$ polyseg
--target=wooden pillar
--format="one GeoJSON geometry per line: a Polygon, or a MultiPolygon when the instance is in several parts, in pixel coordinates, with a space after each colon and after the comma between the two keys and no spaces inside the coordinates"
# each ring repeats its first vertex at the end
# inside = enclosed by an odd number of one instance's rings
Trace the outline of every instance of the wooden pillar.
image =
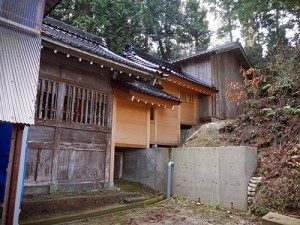
{"type": "Polygon", "coordinates": [[[21,198],[17,198],[18,192],[17,193],[18,185],[19,183],[20,186],[20,182],[18,183],[19,178],[20,175],[22,180],[23,174],[19,174],[20,164],[22,165],[24,164],[20,162],[22,151],[25,151],[23,139],[24,126],[16,125],[15,125],[13,129],[14,129],[13,134],[15,134],[15,143],[12,143],[13,148],[13,152],[10,152],[10,154],[13,154],[13,158],[11,170],[10,189],[5,191],[9,191],[8,198],[7,206],[6,219],[6,223],[4,224],[18,224],[18,221],[16,221],[16,219],[18,220],[19,211],[18,212],[16,208],[16,204],[18,206],[20,202],[16,202],[21,198]],[[17,214],[17,218],[13,218],[16,216],[17,214]]]}
{"type": "MultiPolygon", "coordinates": [[[[52,192],[56,192],[58,188],[57,176],[59,163],[58,164],[59,159],[60,143],[62,128],[58,127],[55,128],[54,146],[53,155],[52,172],[51,176],[52,180],[52,183],[50,187],[50,193],[52,192]]],[[[65,85],[64,83],[60,83],[58,89],[57,107],[56,112],[57,121],[62,122],[65,93],[65,85]]],[[[60,70],[61,72],[61,68],[60,66],[60,70]]]]}
{"type": "Polygon", "coordinates": [[[116,122],[116,116],[117,98],[114,96],[113,95],[112,102],[112,118],[111,129],[112,127],[111,133],[111,137],[110,144],[111,142],[110,149],[110,161],[108,165],[109,165],[109,182],[112,187],[114,180],[114,168],[115,144],[115,140],[116,122]]]}

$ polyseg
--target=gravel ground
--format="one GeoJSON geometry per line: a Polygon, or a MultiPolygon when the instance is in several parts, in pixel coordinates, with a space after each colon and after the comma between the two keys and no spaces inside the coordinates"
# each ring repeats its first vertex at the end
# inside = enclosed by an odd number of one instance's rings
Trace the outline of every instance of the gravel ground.
{"type": "Polygon", "coordinates": [[[143,208],[112,214],[101,217],[87,219],[80,221],[65,223],[67,225],[123,225],[158,224],[181,225],[204,224],[202,225],[214,224],[218,225],[219,224],[233,225],[237,224],[244,225],[257,225],[262,223],[257,218],[242,211],[233,210],[231,211],[226,211],[225,209],[221,209],[217,206],[210,206],[202,204],[197,206],[195,203],[180,197],[177,197],[170,200],[165,200],[157,204],[143,208]]]}

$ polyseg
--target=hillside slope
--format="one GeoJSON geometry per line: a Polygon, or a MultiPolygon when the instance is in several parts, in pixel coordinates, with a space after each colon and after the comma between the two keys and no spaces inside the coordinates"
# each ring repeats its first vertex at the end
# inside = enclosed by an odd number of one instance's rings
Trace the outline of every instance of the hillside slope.
{"type": "Polygon", "coordinates": [[[261,86],[257,97],[247,101],[247,106],[243,114],[234,120],[217,122],[203,125],[188,141],[185,146],[208,146],[241,145],[254,146],[258,148],[258,166],[256,172],[256,176],[261,176],[263,180],[254,202],[250,209],[254,213],[258,215],[263,215],[270,211],[274,211],[295,216],[300,218],[300,77],[297,75],[285,77],[281,80],[271,80],[264,82],[261,86]],[[272,87],[272,91],[266,92],[272,87]]]}

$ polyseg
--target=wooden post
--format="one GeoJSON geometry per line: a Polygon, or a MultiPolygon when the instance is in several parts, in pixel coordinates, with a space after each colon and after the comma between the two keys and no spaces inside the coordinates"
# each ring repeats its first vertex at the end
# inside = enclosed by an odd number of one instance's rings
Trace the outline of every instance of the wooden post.
{"type": "Polygon", "coordinates": [[[110,158],[110,162],[108,162],[109,170],[109,180],[110,186],[112,186],[114,181],[114,165],[115,147],[115,140],[116,122],[116,116],[117,98],[114,96],[113,95],[112,102],[113,102],[112,107],[112,112],[111,119],[112,117],[111,128],[111,133],[110,158]]]}
{"type": "Polygon", "coordinates": [[[21,153],[23,145],[23,136],[24,126],[15,125],[13,129],[16,130],[16,136],[14,148],[14,153],[12,165],[12,169],[9,193],[6,218],[6,224],[18,224],[18,220],[17,223],[14,218],[15,214],[19,215],[19,211],[16,211],[16,205],[20,205],[16,201],[19,175],[20,161],[21,153]]]}
{"type": "MultiPolygon", "coordinates": [[[[51,179],[52,177],[52,185],[50,189],[50,192],[56,192],[57,190],[57,177],[58,165],[58,161],[60,146],[60,139],[62,128],[56,126],[55,131],[54,144],[52,170],[51,179]]],[[[63,112],[65,93],[65,88],[66,88],[65,84],[61,83],[60,83],[58,88],[56,116],[57,121],[62,122],[63,112]]]]}

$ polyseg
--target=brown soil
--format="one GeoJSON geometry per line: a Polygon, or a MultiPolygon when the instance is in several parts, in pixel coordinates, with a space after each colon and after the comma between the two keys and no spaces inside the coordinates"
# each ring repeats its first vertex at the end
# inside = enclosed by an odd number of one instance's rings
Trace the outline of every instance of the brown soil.
{"type": "Polygon", "coordinates": [[[168,224],[172,225],[181,224],[187,225],[196,224],[207,225],[205,224],[224,225],[229,225],[239,224],[250,225],[261,224],[261,222],[255,217],[240,211],[227,211],[216,206],[201,205],[197,206],[194,202],[178,197],[177,197],[170,200],[166,200],[154,205],[146,207],[114,214],[96,218],[85,219],[85,220],[67,223],[69,225],[80,225],[78,224],[87,225],[126,225],[168,224]]]}

